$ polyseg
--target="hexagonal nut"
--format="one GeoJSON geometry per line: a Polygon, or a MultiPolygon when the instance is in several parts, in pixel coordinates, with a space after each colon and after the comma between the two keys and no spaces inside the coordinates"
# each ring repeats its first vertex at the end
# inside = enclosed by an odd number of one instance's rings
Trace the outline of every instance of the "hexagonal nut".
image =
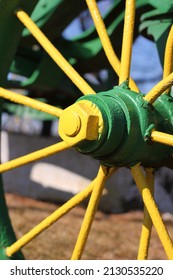
{"type": "Polygon", "coordinates": [[[59,125],[59,134],[64,141],[71,145],[75,145],[80,142],[84,140],[88,140],[90,141],[98,139],[100,123],[102,123],[102,117],[100,112],[96,106],[92,104],[93,103],[87,100],[81,100],[64,110],[60,118],[59,125]]]}

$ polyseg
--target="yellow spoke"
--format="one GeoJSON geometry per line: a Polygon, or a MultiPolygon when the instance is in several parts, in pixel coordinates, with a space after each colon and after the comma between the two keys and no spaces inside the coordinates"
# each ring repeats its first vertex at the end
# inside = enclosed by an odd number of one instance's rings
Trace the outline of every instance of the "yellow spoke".
{"type": "Polygon", "coordinates": [[[101,197],[104,186],[105,183],[108,178],[115,169],[113,168],[110,170],[109,168],[102,166],[100,166],[99,171],[95,180],[94,184],[94,188],[92,192],[91,196],[86,212],[78,237],[73,253],[71,259],[74,260],[78,260],[81,258],[87,239],[93,222],[100,198],[101,197]]]}
{"type": "Polygon", "coordinates": [[[120,62],[114,51],[110,40],[104,23],[96,2],[95,0],[86,0],[89,10],[93,20],[98,34],[102,44],[103,48],[108,59],[110,64],[116,73],[119,75],[120,69],[120,62]]]}
{"type": "MultiPolygon", "coordinates": [[[[149,214],[147,209],[145,205],[144,206],[144,217],[143,222],[141,235],[139,247],[138,254],[138,260],[146,260],[148,257],[149,246],[150,242],[152,226],[152,221],[149,214]]],[[[147,168],[146,171],[146,179],[152,195],[154,194],[154,180],[153,169],[151,168],[147,168]]]]}
{"type": "Polygon", "coordinates": [[[63,141],[58,143],[42,149],[31,153],[27,155],[19,157],[19,158],[12,160],[2,164],[0,164],[0,173],[2,173],[16,168],[32,162],[49,156],[62,151],[71,148],[63,141]]]}
{"type": "Polygon", "coordinates": [[[171,73],[150,90],[144,98],[144,100],[145,100],[152,104],[157,98],[169,88],[173,85],[173,73],[171,73]]]}
{"type": "Polygon", "coordinates": [[[35,38],[54,61],[81,91],[84,94],[95,94],[95,92],[89,85],[78,73],[62,55],[49,40],[37,26],[27,14],[27,13],[21,10],[17,10],[19,11],[16,11],[16,14],[19,19],[35,38]]]}
{"type": "Polygon", "coordinates": [[[125,15],[124,23],[123,38],[122,47],[121,62],[120,77],[119,82],[120,84],[129,79],[130,74],[131,58],[132,49],[133,39],[134,30],[135,14],[135,0],[126,0],[125,15]]]}
{"type": "Polygon", "coordinates": [[[171,146],[173,146],[173,135],[172,135],[165,133],[157,131],[153,131],[151,134],[151,140],[154,142],[156,142],[171,146]]]}
{"type": "Polygon", "coordinates": [[[169,259],[173,260],[173,245],[169,235],[165,226],[162,219],[158,209],[156,205],[150,190],[148,183],[143,174],[139,164],[138,164],[130,168],[134,179],[139,190],[141,194],[145,205],[152,220],[153,224],[155,227],[162,244],[167,255],[169,259]]]}
{"type": "Polygon", "coordinates": [[[93,189],[95,184],[95,180],[94,179],[88,187],[87,187],[82,191],[73,197],[64,204],[50,215],[46,218],[40,223],[27,233],[24,235],[12,245],[6,248],[6,255],[10,257],[31,241],[37,236],[66,214],[72,209],[79,204],[88,197],[91,193],[93,189]]]}
{"type": "Polygon", "coordinates": [[[32,108],[49,114],[58,117],[60,117],[61,113],[64,110],[55,107],[33,99],[17,93],[0,87],[0,97],[7,99],[13,102],[27,106],[32,108]]]}
{"type": "MultiPolygon", "coordinates": [[[[164,63],[163,78],[165,78],[170,74],[173,72],[173,26],[172,26],[169,33],[167,41],[165,50],[164,63]]],[[[169,92],[170,89],[167,89],[166,92],[166,93],[170,93],[169,92]]]]}
{"type": "MultiPolygon", "coordinates": [[[[95,0],[86,0],[86,2],[87,4],[93,20],[98,34],[100,39],[107,58],[110,64],[118,76],[120,75],[120,62],[115,52],[114,51],[110,40],[104,23],[101,15],[99,9],[95,0]]],[[[131,78],[130,80],[130,87],[134,90],[138,92],[139,90],[137,86],[133,80],[131,78]]]]}

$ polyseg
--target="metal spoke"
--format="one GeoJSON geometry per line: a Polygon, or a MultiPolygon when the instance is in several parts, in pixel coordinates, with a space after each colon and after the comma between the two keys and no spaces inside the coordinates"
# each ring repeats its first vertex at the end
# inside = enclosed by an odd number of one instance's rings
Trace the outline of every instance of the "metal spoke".
{"type": "Polygon", "coordinates": [[[152,220],[153,224],[155,227],[161,242],[167,255],[169,259],[173,260],[173,244],[168,233],[155,202],[151,193],[148,183],[143,174],[141,168],[139,164],[138,164],[130,168],[134,179],[139,190],[141,194],[145,205],[152,220]]]}
{"type": "MultiPolygon", "coordinates": [[[[165,78],[170,74],[173,72],[173,26],[172,26],[169,33],[166,45],[164,59],[164,63],[163,78],[165,78]]],[[[170,89],[167,89],[165,93],[169,93],[170,89]]]]}
{"type": "MultiPolygon", "coordinates": [[[[115,72],[119,77],[120,74],[120,61],[117,56],[114,50],[111,42],[107,32],[106,27],[103,20],[98,7],[96,0],[86,0],[87,5],[93,20],[98,34],[102,44],[103,49],[110,64],[115,72]]],[[[137,86],[134,81],[130,78],[129,84],[130,82],[130,87],[134,90],[138,92],[139,90],[137,86]]]]}
{"type": "Polygon", "coordinates": [[[12,245],[6,248],[6,254],[9,258],[10,257],[31,241],[37,236],[66,214],[72,209],[79,204],[88,197],[91,193],[93,189],[95,184],[95,180],[94,179],[88,187],[87,187],[82,191],[73,197],[64,204],[50,215],[46,218],[40,223],[27,233],[24,235],[12,245]]]}
{"type": "Polygon", "coordinates": [[[16,15],[18,18],[31,33],[44,49],[54,61],[64,72],[80,90],[83,94],[95,94],[95,92],[89,85],[78,73],[71,65],[63,56],[58,50],[48,39],[32,20],[27,14],[27,13],[22,10],[18,10],[17,12],[16,10],[16,15]]]}
{"type": "Polygon", "coordinates": [[[16,103],[27,106],[32,108],[49,114],[57,117],[61,117],[60,116],[63,110],[50,105],[46,104],[42,102],[17,93],[0,87],[0,97],[4,98],[16,103]]]}
{"type": "Polygon", "coordinates": [[[169,88],[173,85],[173,73],[171,73],[150,90],[144,98],[144,100],[148,101],[151,104],[162,94],[169,88]]]}
{"type": "Polygon", "coordinates": [[[130,74],[131,58],[132,51],[133,37],[134,32],[135,12],[135,0],[126,0],[125,15],[124,23],[123,38],[122,46],[121,61],[120,76],[119,80],[119,84],[123,83],[124,81],[128,81],[129,79],[130,74]]]}
{"type": "Polygon", "coordinates": [[[31,153],[13,160],[7,162],[2,164],[0,164],[0,173],[2,173],[16,168],[32,162],[49,156],[62,151],[66,150],[70,148],[69,144],[68,146],[64,141],[58,143],[42,149],[31,153]]]}
{"type": "Polygon", "coordinates": [[[153,131],[151,134],[151,141],[161,143],[166,145],[173,146],[173,135],[157,131],[153,131]]]}
{"type": "MultiPolygon", "coordinates": [[[[139,247],[138,254],[138,260],[145,260],[148,258],[148,254],[150,242],[152,227],[152,221],[147,209],[145,205],[144,206],[144,215],[142,229],[141,234],[139,247]]],[[[151,168],[147,168],[146,171],[146,179],[150,190],[152,195],[154,195],[154,180],[153,169],[151,168]]]]}
{"type": "Polygon", "coordinates": [[[71,259],[74,260],[79,260],[81,257],[87,240],[93,221],[95,217],[96,212],[102,193],[105,183],[108,178],[113,173],[111,172],[117,170],[114,168],[110,169],[101,165],[99,169],[99,171],[96,178],[95,179],[94,186],[86,212],[78,237],[73,253],[71,259]]]}
{"type": "Polygon", "coordinates": [[[114,70],[117,74],[119,77],[120,69],[120,62],[114,51],[110,40],[104,23],[101,15],[97,4],[95,0],[86,0],[87,5],[93,20],[98,34],[102,44],[104,50],[110,64],[114,70]]]}

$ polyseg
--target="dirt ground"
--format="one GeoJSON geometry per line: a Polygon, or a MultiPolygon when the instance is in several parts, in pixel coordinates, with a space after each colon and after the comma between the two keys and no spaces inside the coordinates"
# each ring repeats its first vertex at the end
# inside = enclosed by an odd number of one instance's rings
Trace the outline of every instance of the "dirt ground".
{"type": "MultiPolygon", "coordinates": [[[[98,211],[94,222],[91,231],[82,259],[105,259],[121,260],[136,259],[138,248],[142,223],[143,213],[139,211],[131,212],[123,214],[111,214],[107,215],[99,211],[98,211]]],[[[84,207],[78,207],[74,209],[27,245],[22,250],[26,259],[37,260],[70,259],[85,211],[84,207]]],[[[6,197],[10,215],[18,239],[19,238],[31,229],[60,206],[52,203],[38,201],[12,194],[7,193],[6,197]]],[[[167,259],[155,229],[153,229],[149,254],[149,259],[167,259]]],[[[163,216],[169,232],[173,239],[173,216],[163,216]]]]}

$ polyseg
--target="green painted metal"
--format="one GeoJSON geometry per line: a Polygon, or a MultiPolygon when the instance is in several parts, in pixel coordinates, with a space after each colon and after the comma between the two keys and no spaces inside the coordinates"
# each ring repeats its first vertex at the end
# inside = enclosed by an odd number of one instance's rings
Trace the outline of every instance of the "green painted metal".
{"type": "Polygon", "coordinates": [[[127,87],[126,82],[121,85],[114,87],[112,90],[105,92],[98,93],[97,95],[88,95],[81,98],[78,100],[89,100],[98,107],[102,114],[104,123],[104,130],[97,141],[90,141],[82,142],[77,148],[81,153],[89,154],[95,158],[100,160],[103,164],[110,166],[131,166],[140,161],[143,166],[158,167],[163,165],[169,161],[172,163],[172,158],[173,148],[168,146],[156,143],[151,143],[150,136],[152,129],[167,133],[173,134],[173,111],[172,106],[173,98],[165,95],[161,96],[153,106],[151,105],[143,99],[143,94],[132,91],[127,87]]]}
{"type": "MultiPolygon", "coordinates": [[[[5,86],[7,82],[7,77],[10,67],[12,61],[16,51],[23,28],[22,26],[16,18],[14,13],[16,8],[19,6],[24,6],[27,12],[30,14],[34,7],[37,1],[33,0],[32,1],[16,0],[11,1],[7,0],[0,0],[0,27],[1,25],[0,32],[0,74],[1,72],[0,79],[0,86],[5,86]]],[[[10,219],[8,213],[4,195],[2,179],[0,175],[0,203],[1,207],[0,216],[0,259],[8,259],[3,249],[13,243],[16,239],[14,232],[12,228],[10,219]]],[[[19,252],[12,258],[17,259],[23,259],[23,255],[19,252]]],[[[2,101],[0,98],[0,114],[2,109],[2,101]]]]}
{"type": "Polygon", "coordinates": [[[173,1],[171,0],[158,1],[156,0],[149,0],[148,2],[152,7],[152,9],[144,13],[141,18],[141,23],[139,28],[140,32],[144,33],[144,34],[155,42],[157,47],[161,63],[163,66],[164,58],[164,52],[167,39],[169,32],[173,22],[173,1]]]}
{"type": "MultiPolygon", "coordinates": [[[[79,36],[69,41],[61,37],[63,29],[84,10],[87,8],[85,1],[75,0],[54,0],[50,1],[46,0],[39,0],[31,16],[36,23],[58,48],[80,74],[96,71],[107,68],[110,72],[112,71],[104,54],[101,43],[94,26],[90,28],[79,36]]],[[[28,94],[32,93],[32,97],[36,98],[41,96],[46,98],[46,102],[51,103],[53,94],[53,104],[58,106],[60,105],[64,107],[71,104],[80,96],[80,92],[69,82],[67,77],[62,72],[41,48],[33,48],[33,45],[39,45],[26,29],[24,29],[23,35],[12,63],[10,71],[21,75],[25,76],[25,80],[21,81],[16,80],[8,81],[8,87],[25,88],[29,90],[28,94]],[[68,94],[68,98],[62,98],[63,94],[68,94]]],[[[139,30],[145,35],[152,36],[158,46],[161,59],[163,60],[163,54],[166,40],[172,21],[172,0],[161,1],[137,0],[136,5],[135,33],[134,38],[139,34],[139,30]]],[[[122,36],[124,12],[124,1],[113,1],[112,5],[104,18],[108,33],[112,41],[116,53],[120,56],[122,36]]],[[[107,81],[102,87],[92,84],[92,86],[97,92],[103,90],[103,86],[105,90],[111,89],[107,81]]],[[[117,84],[117,78],[114,74],[114,84],[117,84]]],[[[6,102],[6,109],[7,111],[9,102],[6,102]]]]}
{"type": "MultiPolygon", "coordinates": [[[[79,36],[69,41],[61,37],[63,29],[84,10],[87,8],[85,1],[75,0],[70,1],[66,0],[55,0],[51,1],[45,0],[40,0],[31,16],[36,23],[51,40],[55,46],[59,49],[66,58],[75,68],[82,75],[88,72],[96,72],[103,68],[108,69],[110,74],[112,71],[102,48],[101,43],[94,26],[85,31],[79,36]]],[[[33,44],[39,46],[35,40],[25,28],[23,35],[11,66],[11,72],[24,76],[25,80],[19,81],[14,79],[8,82],[8,87],[18,88],[27,88],[29,95],[32,91],[32,97],[36,98],[41,96],[45,98],[47,103],[52,103],[56,106],[66,107],[73,103],[80,95],[79,90],[71,84],[63,73],[40,47],[33,48],[33,44]],[[68,98],[63,98],[64,95],[68,95],[68,98]]],[[[171,1],[166,0],[164,6],[161,1],[140,0],[136,0],[136,11],[135,30],[134,39],[141,32],[148,36],[152,35],[158,46],[160,54],[164,52],[164,48],[166,40],[172,21],[170,14],[172,7],[171,1]],[[163,10],[165,20],[162,20],[161,11],[163,10]],[[158,24],[155,23],[157,18],[158,24]],[[152,32],[150,28],[154,28],[152,32]]],[[[104,18],[108,33],[112,41],[115,50],[118,56],[120,56],[121,48],[124,12],[124,1],[113,1],[112,5],[104,18]]],[[[92,86],[97,92],[109,89],[119,81],[114,73],[114,79],[111,86],[107,81],[100,86],[92,84],[92,86]]],[[[8,102],[6,102],[5,110],[8,110],[8,102]]]]}
{"type": "MultiPolygon", "coordinates": [[[[33,20],[39,25],[52,42],[81,75],[90,72],[96,72],[102,69],[108,69],[110,73],[112,71],[103,50],[101,43],[94,26],[92,26],[87,30],[82,32],[81,35],[69,40],[62,38],[62,34],[63,28],[67,26],[69,22],[87,8],[85,1],[76,0],[68,1],[62,1],[54,0],[51,5],[49,1],[39,1],[37,6],[32,15],[33,20]],[[53,28],[49,21],[54,22],[53,28]]],[[[52,89],[54,92],[54,105],[69,106],[68,101],[70,99],[63,100],[62,95],[69,93],[71,100],[71,105],[81,94],[73,85],[68,82],[68,79],[41,48],[33,49],[33,44],[37,44],[35,40],[25,31],[10,70],[15,73],[25,76],[25,80],[20,82],[15,80],[9,81],[8,88],[9,86],[26,88],[32,91],[32,96],[37,97],[38,92],[42,91],[42,96],[46,97],[48,104],[53,97],[49,93],[52,89]]],[[[124,1],[113,1],[113,2],[107,14],[105,14],[104,19],[110,39],[117,54],[120,58],[124,16],[124,1]]],[[[140,17],[144,12],[148,11],[148,1],[137,1],[136,18],[135,39],[138,34],[138,28],[140,21],[140,17]]],[[[105,90],[110,89],[110,84],[108,82],[101,86],[96,85],[91,82],[92,86],[97,92],[103,90],[103,85],[105,90]]],[[[119,82],[117,77],[114,73],[114,79],[112,82],[112,86],[119,82]]]]}
{"type": "MultiPolygon", "coordinates": [[[[79,36],[69,41],[61,37],[61,33],[63,29],[59,27],[64,23],[64,19],[62,22],[55,22],[54,28],[52,28],[51,32],[54,32],[54,36],[50,36],[50,32],[49,28],[44,28],[47,22],[42,23],[43,30],[53,43],[62,53],[66,58],[81,74],[92,71],[97,71],[105,67],[108,67],[108,63],[103,51],[101,43],[94,26],[85,31],[79,36]]],[[[18,50],[11,67],[11,72],[23,75],[27,78],[24,82],[22,81],[18,84],[22,87],[40,88],[44,91],[54,88],[58,91],[61,83],[62,83],[62,79],[65,80],[65,76],[62,72],[48,56],[41,50],[33,51],[32,46],[26,48],[23,44],[23,39],[25,43],[26,38],[24,37],[21,42],[21,46],[18,50]],[[44,70],[49,68],[49,72],[44,70]]],[[[105,20],[107,24],[107,29],[110,37],[116,36],[122,33],[122,25],[124,13],[123,4],[120,5],[120,1],[116,1],[105,16],[105,20]],[[117,16],[117,10],[119,13],[117,16]]],[[[70,17],[74,19],[79,11],[78,9],[74,14],[72,8],[72,7],[76,6],[80,9],[80,13],[86,6],[85,1],[76,0],[75,3],[71,0],[64,10],[66,12],[65,19],[70,17]]],[[[62,12],[58,5],[56,9],[56,17],[58,20],[62,12]]],[[[116,44],[116,48],[120,55],[121,45],[120,37],[116,44]]],[[[40,20],[32,16],[36,23],[40,20]]],[[[76,88],[73,92],[73,96],[76,96],[76,88]]],[[[67,27],[69,22],[65,22],[67,27]]],[[[61,98],[58,99],[60,105],[61,98]]],[[[28,40],[30,40],[29,36],[28,40]]]]}
{"type": "Polygon", "coordinates": [[[16,0],[12,1],[8,0],[4,1],[5,0],[1,0],[0,3],[0,24],[1,28],[0,33],[0,51],[1,61],[0,65],[1,81],[1,85],[6,81],[10,66],[17,49],[23,28],[22,24],[19,21],[16,17],[14,13],[16,8],[20,6],[25,8],[26,11],[30,14],[37,2],[37,0],[28,1],[20,0],[16,0]]]}
{"type": "MultiPolygon", "coordinates": [[[[16,238],[11,224],[9,216],[7,210],[7,206],[5,201],[4,192],[3,190],[1,178],[0,179],[0,203],[1,207],[0,216],[0,258],[1,260],[5,259],[9,259],[6,255],[5,252],[5,248],[10,245],[14,243],[16,240],[16,238]]],[[[10,259],[24,259],[24,258],[21,252],[18,252],[11,258],[10,259]]]]}
{"type": "MultiPolygon", "coordinates": [[[[68,80],[41,48],[34,48],[35,41],[14,15],[14,10],[19,6],[24,7],[25,11],[30,14],[35,7],[32,17],[37,24],[58,48],[75,68],[82,74],[106,68],[111,71],[94,27],[90,28],[80,36],[69,41],[62,38],[61,33],[76,16],[87,7],[85,1],[77,0],[39,0],[0,0],[0,79],[0,86],[27,88],[33,97],[37,97],[37,93],[42,93],[42,97],[46,98],[47,102],[51,102],[55,105],[69,106],[79,97],[80,93],[68,80]],[[26,80],[21,82],[14,80],[7,83],[7,75],[9,71],[25,76],[26,80]]],[[[130,166],[140,161],[145,166],[160,166],[165,165],[173,167],[172,158],[173,149],[167,146],[150,142],[150,132],[154,129],[173,134],[173,118],[172,107],[173,97],[165,95],[159,97],[152,107],[143,100],[143,94],[137,94],[127,88],[125,84],[95,95],[89,95],[78,99],[91,100],[102,112],[104,123],[104,130],[97,141],[89,142],[83,142],[76,148],[81,152],[90,155],[109,166],[130,166]]],[[[156,0],[136,0],[137,7],[135,33],[135,39],[138,34],[138,30],[155,40],[157,44],[162,63],[166,40],[172,21],[173,5],[171,0],[160,1],[156,0]]],[[[116,52],[120,56],[124,11],[124,1],[116,0],[105,17],[106,26],[116,52]]],[[[2,182],[0,176],[0,202],[1,206],[0,217],[0,259],[8,259],[5,254],[4,248],[14,242],[16,238],[11,225],[5,201],[2,182]]],[[[5,109],[16,113],[18,108],[6,103],[5,109]]],[[[15,254],[14,259],[23,259],[22,253],[15,254]]],[[[0,115],[3,107],[2,100],[0,100],[0,115]]],[[[114,75],[114,85],[118,79],[114,75]]],[[[38,117],[46,120],[46,115],[38,117]]],[[[93,87],[100,91],[97,87],[93,87]]]]}

